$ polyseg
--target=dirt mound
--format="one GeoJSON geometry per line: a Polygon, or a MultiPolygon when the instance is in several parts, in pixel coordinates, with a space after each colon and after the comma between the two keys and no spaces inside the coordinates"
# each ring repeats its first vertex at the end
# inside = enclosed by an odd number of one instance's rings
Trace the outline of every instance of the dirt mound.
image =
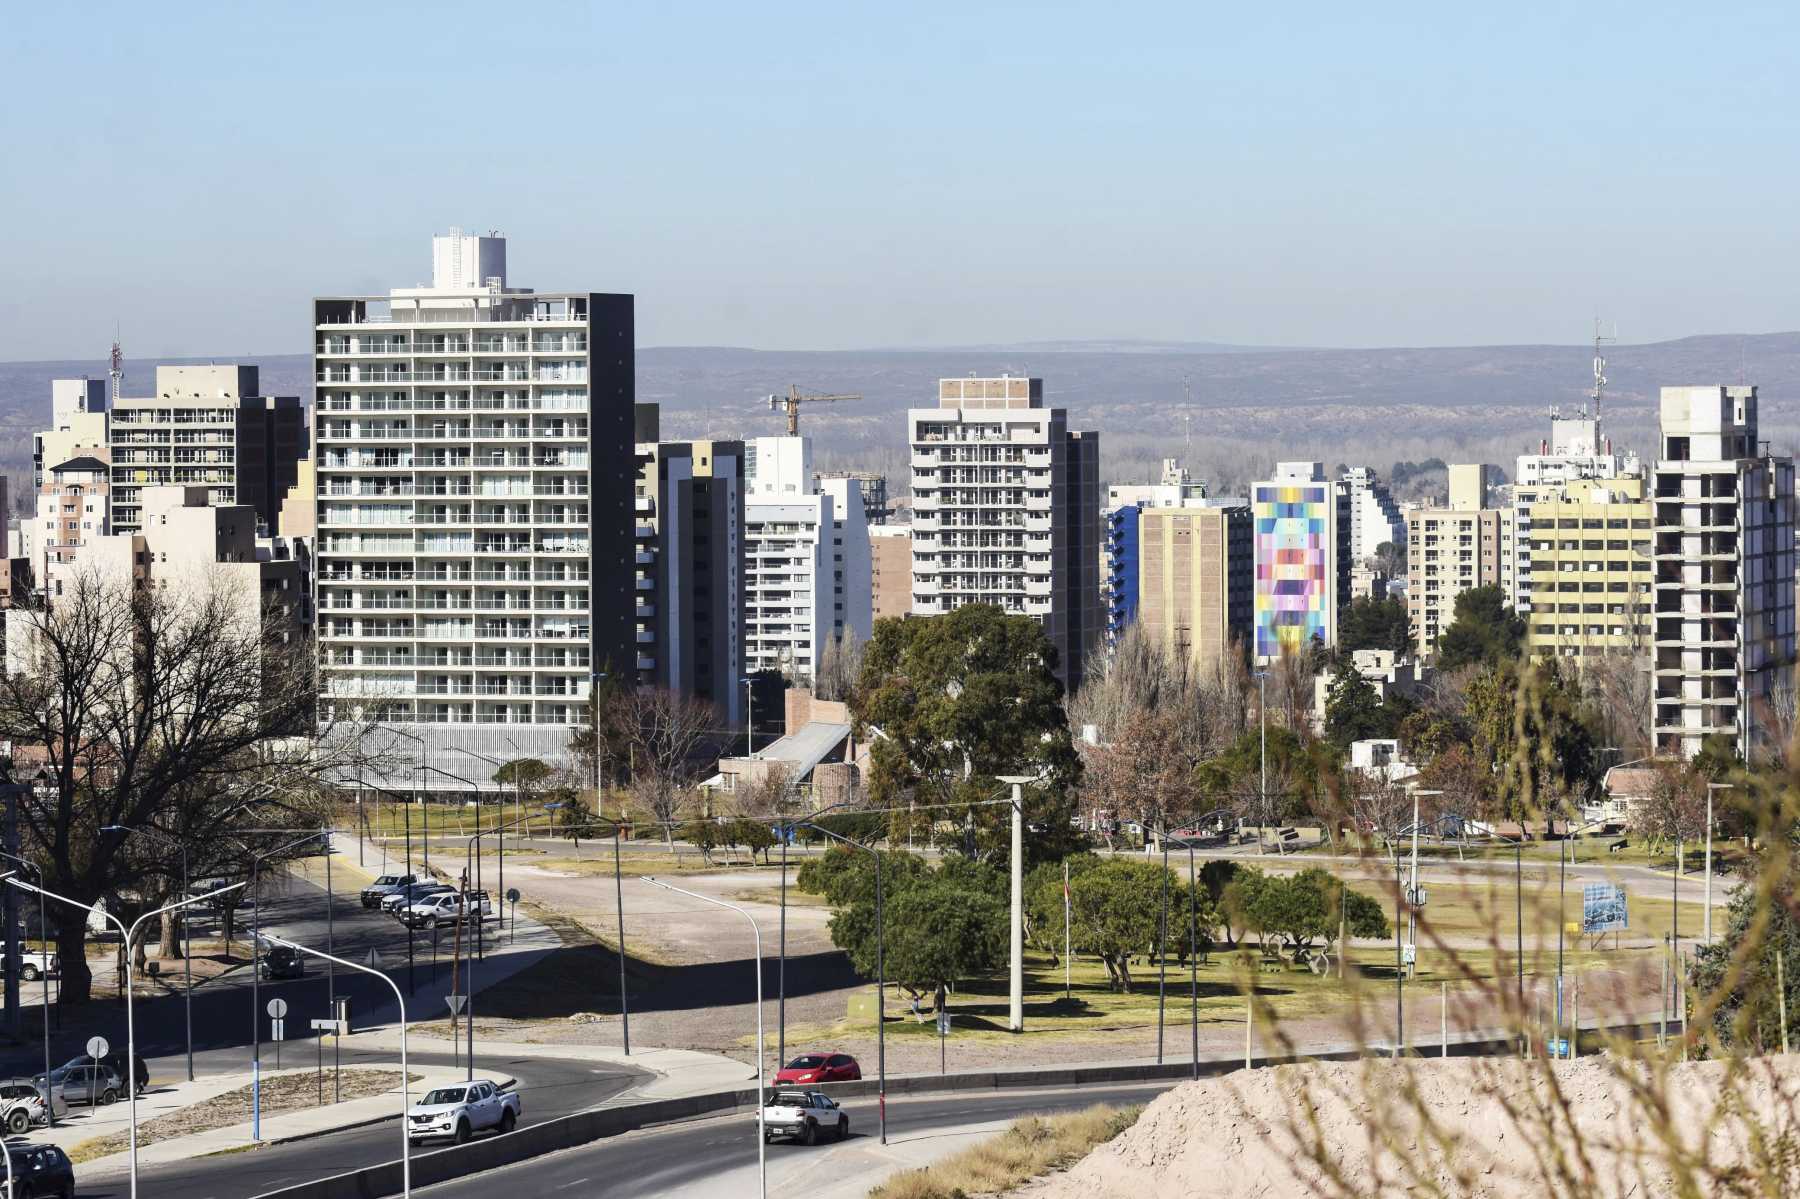
{"type": "Polygon", "coordinates": [[[1257,1070],[1181,1085],[1151,1103],[1135,1126],[1064,1173],[1027,1190],[1032,1199],[1183,1199],[1198,1195],[1215,1197],[1448,1195],[1492,1199],[1532,1196],[1637,1197],[1672,1194],[1672,1151],[1704,1193],[1717,1193],[1737,1171],[1780,1181],[1764,1193],[1792,1193],[1800,1168],[1793,1163],[1800,1058],[1675,1064],[1660,1081],[1643,1065],[1604,1056],[1562,1063],[1480,1059],[1322,1063],[1257,1070]]]}

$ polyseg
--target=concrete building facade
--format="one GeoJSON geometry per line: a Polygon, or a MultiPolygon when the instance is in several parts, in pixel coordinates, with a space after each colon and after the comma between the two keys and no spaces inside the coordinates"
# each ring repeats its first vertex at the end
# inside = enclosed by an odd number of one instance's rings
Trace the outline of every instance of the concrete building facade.
{"type": "Polygon", "coordinates": [[[1105,559],[1102,565],[1105,600],[1105,644],[1110,650],[1137,616],[1139,598],[1140,550],[1140,513],[1149,508],[1205,507],[1208,492],[1204,483],[1193,480],[1177,458],[1163,459],[1160,481],[1149,484],[1115,484],[1108,487],[1103,522],[1105,559]]]}
{"type": "Polygon", "coordinates": [[[1416,652],[1422,657],[1434,651],[1438,637],[1453,622],[1455,600],[1470,588],[1501,585],[1503,556],[1503,514],[1497,509],[1476,506],[1488,498],[1487,468],[1479,466],[1450,466],[1452,507],[1410,509],[1406,514],[1408,550],[1407,603],[1411,635],[1416,652]]]}
{"type": "Polygon", "coordinates": [[[912,603],[912,578],[913,538],[910,524],[887,523],[869,526],[871,576],[871,619],[875,620],[904,617],[910,614],[912,603]]]}
{"type": "Polygon", "coordinates": [[[1140,510],[1138,525],[1139,572],[1137,617],[1145,633],[1173,652],[1187,657],[1200,671],[1210,671],[1245,651],[1250,639],[1254,609],[1255,575],[1251,509],[1246,505],[1208,507],[1151,508],[1140,510]]]}
{"type": "Polygon", "coordinates": [[[418,724],[433,746],[451,740],[444,725],[504,725],[524,752],[560,756],[570,722],[584,721],[593,673],[629,669],[636,655],[631,611],[634,378],[633,297],[587,292],[538,293],[506,284],[503,239],[453,235],[433,241],[435,272],[430,286],[394,289],[384,296],[327,297],[314,300],[318,606],[324,713],[353,709],[397,725],[418,724]]]}
{"type": "Polygon", "coordinates": [[[108,381],[83,378],[52,380],[52,411],[50,428],[34,434],[33,459],[33,486],[39,489],[47,482],[49,469],[83,455],[106,459],[109,444],[108,381]]]}
{"type": "Polygon", "coordinates": [[[923,616],[946,613],[966,604],[983,603],[1038,620],[1058,654],[1058,676],[1071,692],[1080,685],[1087,655],[1098,643],[1102,627],[1099,570],[1101,547],[1097,434],[1068,430],[1065,410],[1045,407],[1041,379],[1006,376],[939,380],[937,407],[908,410],[913,474],[912,613],[923,616]]]}
{"type": "Polygon", "coordinates": [[[1610,653],[1648,654],[1653,632],[1652,508],[1641,477],[1573,480],[1529,508],[1532,535],[1526,590],[1530,602],[1526,641],[1531,655],[1548,654],[1577,658],[1610,653]]]}
{"type": "Polygon", "coordinates": [[[141,527],[140,490],[154,486],[206,487],[209,502],[220,506],[249,505],[267,530],[275,530],[281,502],[297,478],[298,463],[307,453],[305,419],[298,397],[262,397],[257,366],[235,365],[157,366],[155,395],[141,398],[115,397],[110,414],[109,438],[112,474],[112,526],[117,533],[129,533],[141,527]]]}
{"type": "Polygon", "coordinates": [[[1636,455],[1614,455],[1609,441],[1602,436],[1600,420],[1584,411],[1572,416],[1551,414],[1551,436],[1541,443],[1539,452],[1516,457],[1508,515],[1503,524],[1504,561],[1503,574],[1511,607],[1523,615],[1532,607],[1529,582],[1532,545],[1531,508],[1542,500],[1554,498],[1565,483],[1581,480],[1602,480],[1642,474],[1636,455]]]}
{"type": "Polygon", "coordinates": [[[1652,479],[1655,602],[1653,731],[1658,749],[1692,757],[1713,734],[1729,738],[1746,760],[1762,760],[1770,746],[1774,696],[1795,661],[1795,478],[1792,458],[1772,456],[1758,441],[1758,395],[1755,386],[1663,387],[1660,397],[1660,448],[1652,479]]]}

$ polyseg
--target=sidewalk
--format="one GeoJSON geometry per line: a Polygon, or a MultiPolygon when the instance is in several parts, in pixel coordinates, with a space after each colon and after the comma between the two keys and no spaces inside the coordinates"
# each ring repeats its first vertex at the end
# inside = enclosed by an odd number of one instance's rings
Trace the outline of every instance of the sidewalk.
{"type": "MultiPolygon", "coordinates": [[[[266,1116],[261,1121],[261,1143],[269,1144],[308,1137],[393,1118],[400,1112],[400,1088],[396,1085],[376,1095],[266,1116]]],[[[252,1136],[252,1121],[246,1120],[218,1128],[141,1145],[137,1154],[140,1168],[250,1147],[258,1142],[252,1136]]],[[[154,1118],[171,1115],[252,1084],[248,1071],[207,1077],[151,1090],[137,1100],[139,1129],[154,1118]]],[[[110,1107],[71,1110],[70,1118],[59,1120],[56,1128],[34,1130],[30,1139],[58,1145],[68,1151],[88,1140],[128,1133],[131,1115],[130,1104],[120,1102],[110,1107]]],[[[432,1087],[460,1082],[465,1071],[454,1067],[413,1065],[410,1072],[420,1080],[409,1085],[411,1103],[432,1087]]],[[[127,1172],[131,1161],[128,1150],[87,1161],[77,1168],[84,1177],[127,1172]]],[[[278,1077],[315,1077],[315,1066],[263,1071],[264,1083],[278,1077]]],[[[344,1067],[344,1075],[382,1069],[396,1074],[398,1062],[386,1067],[344,1067]]],[[[327,1068],[323,1093],[332,1094],[332,1078],[327,1068]]],[[[513,1081],[496,1077],[495,1082],[513,1081]]]]}

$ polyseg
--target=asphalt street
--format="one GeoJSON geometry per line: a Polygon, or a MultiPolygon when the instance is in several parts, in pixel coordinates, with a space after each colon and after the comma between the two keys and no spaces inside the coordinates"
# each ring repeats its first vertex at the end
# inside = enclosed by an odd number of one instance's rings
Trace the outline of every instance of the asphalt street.
{"type": "MultiPolygon", "coordinates": [[[[259,1150],[196,1159],[141,1171],[139,1186],[140,1199],[244,1199],[288,1186],[396,1159],[399,1155],[399,1128],[393,1120],[259,1150]]],[[[534,1057],[530,1058],[482,1060],[478,1050],[478,1076],[516,1076],[524,1108],[523,1126],[552,1119],[597,1105],[633,1084],[637,1075],[609,1066],[534,1057]]],[[[128,1195],[128,1181],[122,1176],[100,1183],[82,1183],[77,1192],[85,1199],[128,1195]]],[[[344,1063],[398,1065],[395,1053],[344,1053],[344,1063]]],[[[452,1065],[450,1054],[414,1054],[412,1062],[418,1065],[452,1065]]],[[[435,1151],[422,1146],[417,1152],[435,1151]]]]}
{"type": "MultiPolygon", "coordinates": [[[[757,1131],[753,1112],[678,1124],[628,1134],[421,1190],[439,1199],[489,1199],[496,1194],[603,1196],[612,1199],[756,1193],[757,1131]]],[[[1031,1114],[1076,1110],[1101,1102],[1119,1105],[1148,1102],[1175,1082],[1140,1085],[891,1098],[888,1106],[890,1142],[1031,1114]]],[[[768,1146],[770,1190],[789,1193],[807,1189],[795,1175],[842,1184],[854,1170],[867,1170],[869,1186],[897,1163],[863,1153],[877,1133],[877,1109],[874,1099],[845,1102],[853,1130],[847,1142],[808,1147],[782,1141],[768,1146]]]]}

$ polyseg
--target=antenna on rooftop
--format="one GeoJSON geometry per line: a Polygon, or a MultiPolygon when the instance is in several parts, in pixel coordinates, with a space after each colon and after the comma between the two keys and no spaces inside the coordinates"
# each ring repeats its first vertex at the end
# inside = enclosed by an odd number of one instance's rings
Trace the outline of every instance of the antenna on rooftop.
{"type": "Polygon", "coordinates": [[[1182,383],[1184,394],[1184,407],[1183,412],[1185,436],[1184,464],[1191,467],[1193,461],[1191,427],[1192,416],[1191,405],[1191,388],[1189,379],[1185,374],[1182,383]]]}
{"type": "Polygon", "coordinates": [[[1602,353],[1603,344],[1616,342],[1616,324],[1613,336],[1603,336],[1600,318],[1596,315],[1594,321],[1593,389],[1590,393],[1592,401],[1592,416],[1596,424],[1596,435],[1598,433],[1604,387],[1607,381],[1604,373],[1606,361],[1602,353]]]}
{"type": "Polygon", "coordinates": [[[112,390],[112,401],[116,402],[119,397],[123,379],[122,363],[123,359],[121,346],[115,329],[115,340],[111,343],[110,358],[110,368],[109,372],[112,390]]]}

